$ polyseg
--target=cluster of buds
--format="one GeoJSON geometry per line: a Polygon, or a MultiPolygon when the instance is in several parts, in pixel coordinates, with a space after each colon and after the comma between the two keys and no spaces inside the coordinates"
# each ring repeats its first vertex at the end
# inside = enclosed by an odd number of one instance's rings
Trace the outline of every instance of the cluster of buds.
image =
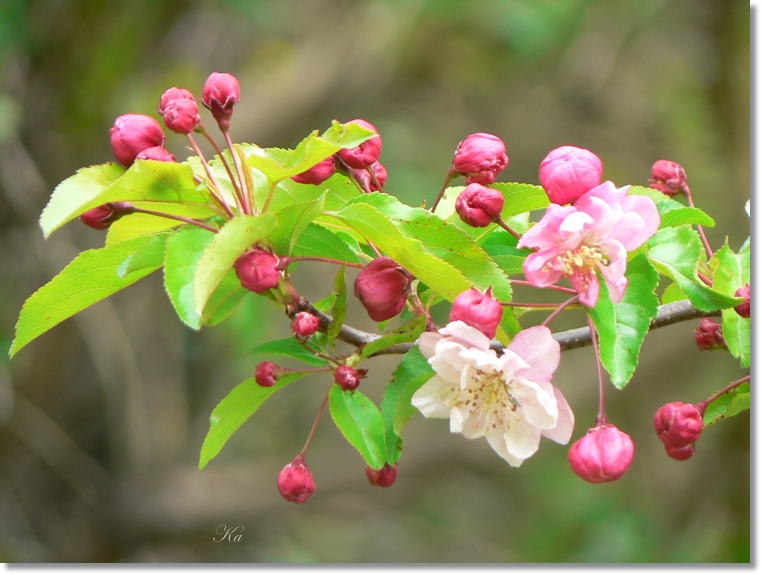
{"type": "Polygon", "coordinates": [[[684,404],[680,402],[672,402],[661,407],[654,416],[654,425],[659,439],[664,443],[667,454],[675,460],[687,460],[693,455],[695,450],[694,443],[699,437],[703,428],[703,419],[704,405],[684,404]]]}
{"type": "Polygon", "coordinates": [[[489,287],[484,293],[472,288],[457,296],[453,302],[449,322],[462,321],[468,325],[477,329],[490,339],[495,337],[497,328],[502,318],[503,308],[499,301],[493,297],[489,287]]]}
{"type": "Polygon", "coordinates": [[[593,483],[611,482],[620,479],[632,463],[634,452],[634,445],[630,436],[608,422],[589,429],[586,435],[573,444],[568,453],[569,462],[573,472],[586,481],[593,483]]]}
{"type": "Polygon", "coordinates": [[[356,369],[345,365],[341,365],[334,371],[334,382],[345,391],[350,391],[355,389],[360,385],[360,380],[366,377],[367,373],[367,369],[356,369]]]}
{"type": "Polygon", "coordinates": [[[700,322],[699,326],[695,329],[695,337],[697,346],[703,351],[707,351],[717,349],[728,349],[723,336],[721,326],[716,322],[710,318],[703,318],[700,322]]]}

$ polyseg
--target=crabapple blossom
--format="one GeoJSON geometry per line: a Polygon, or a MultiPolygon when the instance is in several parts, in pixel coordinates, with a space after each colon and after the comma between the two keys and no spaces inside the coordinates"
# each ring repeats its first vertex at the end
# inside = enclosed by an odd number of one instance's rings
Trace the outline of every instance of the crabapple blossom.
{"type": "Polygon", "coordinates": [[[667,160],[659,160],[652,165],[652,178],[648,180],[653,182],[650,187],[658,190],[665,194],[672,196],[677,194],[682,191],[687,182],[686,174],[682,166],[675,162],[667,160]]]}
{"type": "Polygon", "coordinates": [[[591,428],[586,435],[573,444],[568,453],[568,457],[572,470],[581,478],[591,483],[599,483],[615,481],[623,475],[631,464],[634,454],[634,445],[629,435],[621,431],[613,425],[608,423],[591,428]]]}
{"type": "MultiPolygon", "coordinates": [[[[375,135],[358,146],[352,148],[339,150],[337,154],[350,168],[359,169],[363,169],[376,162],[379,158],[382,147],[382,141],[380,135],[375,135]]],[[[349,124],[355,124],[372,131],[378,134],[378,131],[374,125],[362,119],[355,119],[346,123],[349,124]]]]}
{"type": "Polygon", "coordinates": [[[608,289],[611,301],[620,302],[627,285],[626,276],[627,252],[636,249],[655,233],[660,223],[660,217],[653,201],[645,196],[627,195],[629,185],[618,189],[608,180],[584,194],[571,206],[550,205],[542,219],[519,239],[518,247],[530,247],[539,249],[526,258],[523,268],[527,280],[538,288],[554,284],[563,277],[569,278],[573,287],[577,290],[581,303],[590,307],[595,306],[600,290],[598,272],[602,275],[608,289]]]}
{"type": "Polygon", "coordinates": [[[457,197],[455,205],[455,210],[463,221],[467,224],[474,227],[485,227],[494,221],[496,217],[500,215],[504,205],[504,196],[496,190],[491,189],[477,183],[471,183],[457,197]]]}
{"type": "Polygon", "coordinates": [[[420,350],[437,374],[414,393],[411,402],[425,417],[450,418],[450,432],[459,433],[470,439],[486,436],[491,447],[512,466],[517,467],[537,451],[542,435],[562,444],[569,442],[574,426],[574,416],[563,395],[550,381],[560,361],[560,347],[546,326],[535,326],[519,332],[500,357],[490,346],[490,339],[478,330],[460,321],[453,321],[437,333],[427,332],[421,335],[419,343],[420,350]]]}
{"type": "Polygon", "coordinates": [[[239,100],[240,96],[240,87],[237,78],[230,74],[213,72],[207,79],[203,88],[202,95],[202,102],[205,107],[210,110],[222,131],[228,130],[234,106],[239,100]]]}
{"type": "Polygon", "coordinates": [[[573,202],[601,183],[603,170],[602,163],[599,157],[589,150],[572,146],[562,146],[549,152],[540,165],[539,174],[539,180],[552,203],[561,205],[573,202]]]}
{"type": "Polygon", "coordinates": [[[305,502],[314,492],[316,488],[312,474],[307,465],[305,460],[304,455],[300,454],[290,463],[282,469],[278,476],[277,482],[279,491],[284,498],[289,501],[300,504],[305,502]]]}
{"type": "Polygon", "coordinates": [[[497,174],[507,167],[509,160],[504,142],[495,135],[487,133],[474,133],[465,138],[458,146],[454,156],[452,169],[465,177],[468,184],[478,183],[488,185],[494,182],[497,174]]]}
{"type": "Polygon", "coordinates": [[[500,302],[492,296],[491,287],[483,293],[474,288],[472,288],[456,296],[449,317],[450,322],[459,320],[480,331],[489,338],[495,337],[497,327],[501,321],[503,310],[500,302]]]}

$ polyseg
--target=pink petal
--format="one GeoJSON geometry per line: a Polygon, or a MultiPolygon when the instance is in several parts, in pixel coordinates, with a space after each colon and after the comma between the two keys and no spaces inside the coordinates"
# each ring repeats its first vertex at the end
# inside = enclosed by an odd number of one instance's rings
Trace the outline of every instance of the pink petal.
{"type": "Polygon", "coordinates": [[[528,364],[529,368],[515,372],[516,376],[524,377],[531,381],[549,381],[552,377],[560,362],[561,355],[559,343],[553,338],[550,330],[544,326],[534,326],[519,332],[510,343],[508,349],[516,354],[528,364]]]}
{"type": "Polygon", "coordinates": [[[552,203],[547,209],[540,221],[524,234],[517,244],[518,248],[527,247],[531,247],[545,249],[558,246],[560,238],[558,230],[560,225],[569,214],[576,212],[576,209],[571,206],[562,207],[552,203]]]}
{"type": "Polygon", "coordinates": [[[583,205],[591,197],[596,197],[602,199],[606,204],[621,203],[626,197],[629,186],[625,186],[617,189],[615,185],[609,180],[597,186],[589,191],[573,204],[576,208],[579,202],[583,205]]]}
{"type": "Polygon", "coordinates": [[[576,212],[568,215],[563,221],[559,227],[559,233],[561,240],[559,247],[560,251],[574,250],[581,244],[584,232],[590,228],[595,224],[595,220],[589,215],[583,212],[576,212]]]}
{"type": "Polygon", "coordinates": [[[599,290],[599,282],[597,274],[595,273],[590,274],[587,278],[587,286],[583,288],[583,278],[580,273],[575,273],[569,278],[573,288],[577,290],[581,303],[586,306],[591,307],[595,307],[598,298],[599,290]]]}
{"type": "Polygon", "coordinates": [[[520,416],[527,424],[540,430],[554,427],[558,415],[556,401],[552,392],[548,392],[545,388],[537,383],[529,381],[524,378],[516,378],[512,384],[512,393],[520,405],[520,416]]]}
{"type": "Polygon", "coordinates": [[[574,415],[571,409],[560,390],[554,386],[553,389],[558,408],[558,417],[555,428],[542,430],[542,435],[560,444],[566,444],[570,440],[574,427],[574,415]]]}
{"type": "Polygon", "coordinates": [[[555,284],[563,275],[561,272],[553,267],[547,268],[543,267],[548,263],[554,263],[555,260],[559,253],[557,247],[541,250],[530,255],[524,260],[523,269],[526,279],[533,285],[539,287],[544,287],[555,284]]]}
{"type": "Polygon", "coordinates": [[[462,343],[466,347],[474,347],[484,351],[488,350],[490,345],[490,339],[477,329],[470,326],[460,320],[448,323],[446,327],[438,331],[445,336],[450,336],[455,339],[458,343],[462,343]]]}
{"type": "Polygon", "coordinates": [[[640,246],[658,230],[660,223],[660,216],[654,202],[649,197],[633,195],[627,197],[622,203],[623,211],[628,214],[636,214],[643,220],[643,227],[635,233],[626,241],[620,240],[627,251],[633,250],[640,246]]]}

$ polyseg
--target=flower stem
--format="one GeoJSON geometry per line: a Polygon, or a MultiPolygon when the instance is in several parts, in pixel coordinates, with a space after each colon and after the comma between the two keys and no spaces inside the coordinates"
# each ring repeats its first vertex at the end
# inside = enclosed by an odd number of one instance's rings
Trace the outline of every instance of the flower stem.
{"type": "Polygon", "coordinates": [[[597,364],[599,384],[599,407],[596,419],[595,428],[609,423],[605,412],[605,388],[602,361],[601,363],[598,336],[593,323],[588,315],[587,321],[590,331],[597,364]]]}
{"type": "Polygon", "coordinates": [[[696,404],[695,405],[698,411],[703,415],[704,412],[707,406],[722,395],[734,389],[743,383],[750,381],[750,375],[742,378],[730,384],[726,387],[719,391],[714,394],[707,399],[696,404]]]}
{"type": "Polygon", "coordinates": [[[203,228],[215,233],[219,231],[218,229],[204,222],[194,219],[172,214],[139,208],[133,206],[132,211],[135,213],[142,213],[175,220],[203,228]]]}
{"type": "Polygon", "coordinates": [[[521,239],[522,235],[517,232],[508,226],[501,217],[497,215],[494,220],[497,224],[516,238],[521,239]]]}
{"type": "Polygon", "coordinates": [[[713,286],[713,281],[708,277],[700,272],[697,272],[698,277],[707,285],[711,287],[713,286]]]}
{"type": "MultiPolygon", "coordinates": [[[[203,154],[193,136],[189,133],[187,136],[191,144],[191,145],[201,161],[214,188],[221,193],[221,189],[214,176],[203,154]]],[[[230,218],[234,218],[234,214],[227,203],[223,198],[210,188],[210,193],[215,200],[226,212],[230,218]]]]}
{"type": "Polygon", "coordinates": [[[560,304],[555,311],[554,311],[542,322],[541,326],[547,326],[562,310],[568,306],[579,302],[579,297],[580,296],[576,295],[571,298],[560,304]]]}
{"type": "MultiPolygon", "coordinates": [[[[707,257],[710,258],[713,256],[713,251],[709,243],[705,233],[702,225],[697,225],[698,230],[704,244],[707,253],[707,257]]],[[[696,207],[694,203],[690,189],[687,183],[682,187],[687,199],[690,206],[694,208],[696,207]]]]}
{"type": "Polygon", "coordinates": [[[311,430],[304,446],[298,455],[304,456],[308,448],[314,434],[318,423],[324,410],[329,398],[330,389],[329,387],[329,391],[326,395],[319,409],[311,430]]]}
{"type": "Polygon", "coordinates": [[[378,191],[383,193],[384,191],[383,187],[381,184],[372,168],[370,166],[366,168],[366,169],[369,174],[371,179],[378,189],[378,191]]]}
{"type": "Polygon", "coordinates": [[[240,183],[240,189],[241,199],[243,206],[244,213],[251,214],[250,193],[246,186],[246,182],[244,178],[240,159],[234,148],[234,146],[228,130],[224,130],[223,133],[226,141],[230,150],[240,183]]]}
{"type": "Polygon", "coordinates": [[[533,303],[511,302],[499,302],[502,306],[517,307],[531,308],[544,309],[553,309],[557,308],[561,304],[553,303],[533,303]]]}
{"type": "Polygon", "coordinates": [[[318,261],[337,264],[340,265],[344,265],[358,269],[366,267],[361,264],[357,264],[336,259],[330,258],[320,257],[298,256],[283,258],[287,260],[286,266],[287,265],[294,261],[318,261]]]}
{"type": "Polygon", "coordinates": [[[443,196],[446,189],[449,184],[458,174],[451,168],[448,173],[446,178],[431,208],[431,212],[434,213],[438,205],[443,196]]]}
{"type": "Polygon", "coordinates": [[[201,122],[197,127],[197,131],[203,135],[209,142],[212,146],[222,162],[227,172],[235,191],[237,197],[241,200],[242,196],[238,183],[235,178],[229,164],[226,159],[220,147],[211,135],[207,131],[201,122]]]}
{"type": "Polygon", "coordinates": [[[536,286],[528,281],[515,279],[510,279],[512,284],[529,286],[532,287],[537,287],[540,289],[548,289],[570,294],[577,294],[577,291],[573,289],[555,285],[542,286],[536,286]]]}

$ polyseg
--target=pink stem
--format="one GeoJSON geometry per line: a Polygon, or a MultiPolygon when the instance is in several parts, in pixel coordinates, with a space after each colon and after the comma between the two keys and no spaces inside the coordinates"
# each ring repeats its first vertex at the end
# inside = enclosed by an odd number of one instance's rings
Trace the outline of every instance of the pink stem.
{"type": "Polygon", "coordinates": [[[246,183],[244,178],[240,159],[234,148],[232,140],[227,129],[222,132],[230,150],[240,183],[240,188],[241,199],[243,206],[244,213],[251,214],[251,210],[249,190],[247,190],[246,183]]]}
{"type": "Polygon", "coordinates": [[[175,220],[200,227],[216,233],[220,230],[204,222],[197,220],[177,215],[139,208],[133,206],[132,210],[136,213],[142,213],[175,220]]]}
{"type": "Polygon", "coordinates": [[[751,376],[749,375],[734,382],[728,385],[728,386],[717,392],[707,399],[699,403],[695,404],[697,410],[703,415],[704,412],[707,406],[722,395],[728,392],[742,384],[742,383],[749,382],[751,376]]]}
{"type": "MultiPolygon", "coordinates": [[[[216,190],[220,191],[221,189],[214,176],[206,160],[206,159],[192,135],[189,133],[187,136],[193,148],[203,165],[212,184],[216,190]]],[[[234,218],[234,214],[228,205],[221,196],[218,195],[214,190],[210,189],[210,194],[226,212],[230,218],[234,218]]]]}
{"type": "MultiPolygon", "coordinates": [[[[710,258],[713,256],[713,251],[709,243],[705,233],[702,225],[697,225],[698,230],[704,244],[707,253],[707,257],[710,258]]],[[[690,207],[696,207],[693,200],[689,186],[688,187],[687,183],[683,185],[683,190],[687,198],[690,207]]]]}
{"type": "Polygon", "coordinates": [[[336,259],[330,258],[319,257],[299,256],[294,257],[283,258],[287,260],[286,266],[287,265],[294,261],[317,261],[337,264],[340,265],[344,265],[358,269],[363,269],[365,266],[336,259]]]}
{"type": "Polygon", "coordinates": [[[496,216],[494,221],[500,226],[516,238],[521,239],[522,235],[517,232],[508,226],[500,216],[496,216]]]}
{"type": "Polygon", "coordinates": [[[600,358],[598,335],[593,323],[588,315],[587,322],[591,333],[591,337],[597,362],[599,385],[599,407],[595,425],[597,427],[607,424],[608,420],[605,411],[605,390],[603,368],[600,358]]]}
{"type": "Polygon", "coordinates": [[[433,204],[432,205],[431,212],[435,211],[439,203],[442,198],[445,191],[450,182],[459,174],[451,168],[433,204]]]}
{"type": "Polygon", "coordinates": [[[568,288],[562,286],[552,285],[541,287],[524,280],[511,279],[511,284],[523,285],[533,287],[537,287],[540,289],[548,289],[570,294],[577,294],[576,290],[568,288]]]}
{"type": "Polygon", "coordinates": [[[314,434],[318,423],[324,410],[329,398],[330,388],[328,393],[327,393],[320,407],[313,425],[308,437],[304,446],[298,455],[304,456],[306,452],[314,434]]]}
{"type": "Polygon", "coordinates": [[[242,197],[240,189],[231,169],[221,149],[214,138],[207,131],[201,122],[197,127],[197,129],[210,143],[218,155],[226,170],[233,186],[237,197],[242,201],[242,197]]]}
{"type": "Polygon", "coordinates": [[[543,321],[541,325],[546,326],[565,308],[568,306],[579,302],[579,297],[576,295],[559,305],[555,311],[553,312],[543,321]]]}

